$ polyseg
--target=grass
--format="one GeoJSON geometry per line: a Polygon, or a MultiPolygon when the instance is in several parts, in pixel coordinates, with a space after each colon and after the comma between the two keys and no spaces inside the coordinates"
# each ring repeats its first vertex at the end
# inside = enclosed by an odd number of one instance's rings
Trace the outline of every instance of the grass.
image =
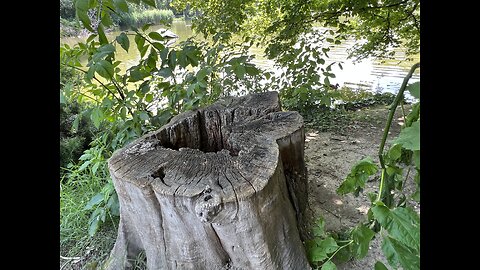
{"type": "Polygon", "coordinates": [[[151,10],[139,11],[134,11],[130,13],[124,15],[118,24],[122,27],[131,26],[139,27],[148,23],[157,24],[171,24],[173,20],[174,16],[173,12],[171,10],[167,10],[149,9],[151,10]]]}
{"type": "Polygon", "coordinates": [[[113,245],[116,237],[117,230],[118,218],[107,222],[108,226],[102,226],[102,229],[93,237],[88,236],[88,228],[90,215],[90,211],[83,210],[86,204],[104,185],[104,180],[95,176],[84,174],[77,174],[67,179],[66,174],[60,182],[60,256],[71,258],[74,257],[82,258],[77,262],[60,259],[61,264],[73,263],[82,265],[88,262],[90,263],[99,262],[105,259],[113,245]]]}

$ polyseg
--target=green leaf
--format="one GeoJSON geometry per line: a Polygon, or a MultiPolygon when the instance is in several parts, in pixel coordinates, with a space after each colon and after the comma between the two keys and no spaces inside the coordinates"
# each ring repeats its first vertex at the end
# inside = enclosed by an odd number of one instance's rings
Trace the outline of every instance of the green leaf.
{"type": "Polygon", "coordinates": [[[113,55],[116,50],[114,46],[111,44],[105,44],[97,49],[97,50],[93,56],[92,59],[94,62],[97,62],[101,60],[109,57],[113,55]]]}
{"type": "Polygon", "coordinates": [[[100,162],[96,162],[92,167],[92,172],[95,176],[97,169],[98,171],[98,167],[99,167],[101,163],[100,162]]]}
{"type": "Polygon", "coordinates": [[[100,108],[97,107],[93,109],[91,113],[91,119],[93,122],[95,127],[98,128],[99,128],[100,124],[103,119],[104,115],[100,108]]]}
{"type": "Polygon", "coordinates": [[[335,252],[339,247],[336,242],[332,237],[328,237],[325,239],[320,241],[320,243],[318,243],[318,246],[328,254],[335,252]]]}
{"type": "Polygon", "coordinates": [[[314,236],[319,237],[323,237],[325,234],[325,222],[323,218],[321,217],[319,218],[318,218],[315,225],[313,229],[314,236]]]}
{"type": "Polygon", "coordinates": [[[87,160],[92,158],[92,154],[88,153],[85,153],[81,155],[79,159],[80,160],[87,160]]]}
{"type": "Polygon", "coordinates": [[[362,258],[366,256],[368,252],[369,245],[375,233],[370,229],[361,223],[360,225],[355,228],[352,232],[352,237],[354,241],[354,248],[356,252],[356,257],[358,258],[362,258]]]}
{"type": "Polygon", "coordinates": [[[252,66],[246,65],[245,68],[247,74],[251,76],[255,76],[260,74],[260,70],[254,66],[252,66]]]}
{"type": "Polygon", "coordinates": [[[401,157],[402,149],[402,145],[400,144],[394,144],[389,150],[387,155],[390,160],[395,161],[401,157]]]}
{"type": "Polygon", "coordinates": [[[159,70],[157,74],[162,77],[167,78],[173,76],[172,70],[169,68],[163,68],[159,70]]]}
{"type": "Polygon", "coordinates": [[[120,10],[127,13],[129,11],[128,6],[125,0],[114,0],[115,4],[118,8],[120,10]]]}
{"type": "Polygon", "coordinates": [[[77,16],[80,20],[84,26],[84,27],[88,29],[89,31],[94,32],[93,27],[92,29],[90,19],[87,14],[89,7],[89,0],[78,0],[75,2],[76,14],[77,16]]]}
{"type": "Polygon", "coordinates": [[[91,221],[89,225],[88,234],[92,237],[94,236],[97,231],[99,227],[100,217],[99,215],[96,215],[91,221]]]}
{"type": "Polygon", "coordinates": [[[328,77],[325,77],[324,79],[324,83],[326,86],[330,86],[330,82],[328,77]]]}
{"type": "Polygon", "coordinates": [[[420,116],[420,101],[412,106],[412,111],[408,114],[406,118],[405,127],[409,127],[413,124],[412,123],[418,120],[420,116]]]}
{"type": "Polygon", "coordinates": [[[376,173],[378,169],[377,165],[373,163],[372,158],[365,158],[356,163],[352,168],[351,171],[344,181],[337,190],[337,194],[344,195],[351,192],[355,192],[359,191],[364,188],[366,182],[368,177],[376,173]]]}
{"type": "Polygon", "coordinates": [[[152,102],[153,98],[153,94],[151,93],[147,94],[145,97],[145,101],[149,103],[152,102]]]}
{"type": "Polygon", "coordinates": [[[322,265],[321,270],[337,270],[337,268],[335,264],[331,261],[328,261],[322,265]]]}
{"type": "Polygon", "coordinates": [[[106,27],[108,27],[112,25],[113,23],[111,19],[110,15],[107,11],[106,14],[105,12],[101,19],[101,24],[106,27]]]}
{"type": "Polygon", "coordinates": [[[99,40],[100,44],[108,44],[108,40],[105,34],[103,25],[101,24],[99,24],[97,28],[98,36],[99,36],[99,40]]]}
{"type": "Polygon", "coordinates": [[[202,81],[209,73],[209,69],[202,69],[198,70],[198,71],[196,75],[196,77],[198,81],[202,81]]]}
{"type": "Polygon", "coordinates": [[[139,34],[135,35],[135,36],[134,40],[137,46],[138,51],[140,52],[144,49],[145,39],[139,34]]]}
{"type": "Polygon", "coordinates": [[[119,216],[120,215],[119,206],[119,202],[117,193],[113,193],[109,199],[107,203],[107,207],[109,208],[111,213],[115,216],[119,216]]]}
{"type": "Polygon", "coordinates": [[[98,74],[106,79],[110,79],[112,78],[114,73],[114,69],[113,65],[109,62],[105,60],[100,60],[99,62],[95,63],[95,70],[98,74]]]}
{"type": "Polygon", "coordinates": [[[141,68],[133,68],[135,69],[131,69],[129,74],[130,74],[128,81],[131,82],[136,82],[142,80],[148,76],[149,76],[149,73],[145,71],[140,69],[141,68]]]}
{"type": "Polygon", "coordinates": [[[324,260],[328,258],[328,257],[325,250],[316,245],[309,249],[308,250],[308,256],[312,262],[319,262],[324,260]]]}
{"type": "Polygon", "coordinates": [[[91,164],[91,160],[89,160],[85,161],[79,168],[78,171],[83,171],[91,164]]]}
{"type": "Polygon", "coordinates": [[[412,209],[408,207],[404,208],[400,207],[391,210],[384,206],[380,206],[376,205],[372,209],[374,216],[379,222],[382,226],[382,227],[386,229],[390,235],[408,247],[418,252],[420,248],[420,219],[417,213],[412,209]]]}
{"type": "Polygon", "coordinates": [[[128,37],[123,31],[119,36],[116,37],[116,40],[127,53],[130,45],[128,37]]]}
{"type": "Polygon", "coordinates": [[[151,32],[147,35],[151,38],[158,41],[163,41],[164,39],[161,35],[160,33],[154,31],[152,32],[151,32]]]}
{"type": "Polygon", "coordinates": [[[401,243],[395,239],[389,236],[385,235],[383,238],[382,249],[386,258],[390,265],[396,269],[398,268],[398,263],[402,266],[404,270],[420,270],[420,258],[417,252],[405,246],[401,243]]]}
{"type": "Polygon", "coordinates": [[[92,197],[86,205],[83,210],[90,210],[94,207],[93,206],[100,204],[103,200],[103,195],[102,193],[98,193],[93,197],[92,197]]]}
{"type": "Polygon", "coordinates": [[[409,127],[402,129],[397,139],[396,139],[392,142],[402,144],[402,147],[406,149],[414,151],[416,150],[420,150],[420,120],[419,120],[415,122],[409,127]]]}
{"type": "Polygon", "coordinates": [[[152,42],[153,46],[154,47],[158,50],[161,51],[166,48],[165,47],[165,46],[159,42],[152,42]]]}
{"type": "Polygon", "coordinates": [[[406,88],[406,90],[408,90],[412,96],[416,98],[420,98],[420,82],[415,82],[411,84],[409,84],[406,88]]]}
{"type": "Polygon", "coordinates": [[[140,111],[139,115],[140,119],[145,121],[149,119],[149,117],[148,113],[144,111],[140,111]]]}
{"type": "Polygon", "coordinates": [[[156,1],[154,0],[141,0],[142,2],[152,7],[156,8],[156,1]]]}
{"type": "Polygon", "coordinates": [[[168,66],[173,70],[175,69],[176,63],[176,54],[175,50],[172,50],[168,55],[168,66]]]}
{"type": "Polygon", "coordinates": [[[388,269],[382,262],[378,261],[377,261],[374,266],[374,270],[388,270],[388,269]]]}
{"type": "Polygon", "coordinates": [[[149,30],[149,27],[153,25],[152,23],[148,23],[144,25],[143,25],[141,29],[143,29],[141,30],[145,32],[148,28],[149,30]]]}

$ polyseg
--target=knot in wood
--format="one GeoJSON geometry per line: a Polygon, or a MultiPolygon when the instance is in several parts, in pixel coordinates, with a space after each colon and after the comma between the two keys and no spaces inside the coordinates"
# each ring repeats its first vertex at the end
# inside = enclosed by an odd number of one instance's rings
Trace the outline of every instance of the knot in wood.
{"type": "Polygon", "coordinates": [[[214,193],[212,193],[212,189],[207,185],[203,193],[197,200],[195,207],[195,213],[200,220],[205,223],[209,223],[214,222],[214,218],[220,213],[223,208],[223,204],[221,196],[214,193]]]}

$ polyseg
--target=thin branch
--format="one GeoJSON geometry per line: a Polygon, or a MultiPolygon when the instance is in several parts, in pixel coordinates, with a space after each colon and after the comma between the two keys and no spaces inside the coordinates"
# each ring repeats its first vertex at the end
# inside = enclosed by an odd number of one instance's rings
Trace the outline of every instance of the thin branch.
{"type": "MultiPolygon", "coordinates": [[[[117,97],[110,89],[97,78],[95,76],[91,77],[94,79],[104,87],[117,101],[121,102],[122,100],[117,97]]],[[[60,63],[62,64],[69,67],[73,68],[82,72],[86,74],[88,73],[88,72],[84,70],[74,66],[68,64],[60,63]]]]}

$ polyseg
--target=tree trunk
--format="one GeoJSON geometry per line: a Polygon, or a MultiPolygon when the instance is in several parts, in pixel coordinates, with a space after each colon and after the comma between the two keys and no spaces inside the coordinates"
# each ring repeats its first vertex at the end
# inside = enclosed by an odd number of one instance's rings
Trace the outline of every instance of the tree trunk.
{"type": "Polygon", "coordinates": [[[296,112],[282,112],[277,92],[267,92],[236,98],[226,98],[208,107],[178,115],[160,129],[146,135],[114,153],[109,162],[109,169],[120,201],[120,221],[116,243],[106,264],[107,269],[129,269],[129,261],[141,251],[145,252],[149,269],[310,269],[301,240],[305,234],[303,215],[307,200],[307,183],[304,159],[304,137],[303,118],[296,112]]]}

